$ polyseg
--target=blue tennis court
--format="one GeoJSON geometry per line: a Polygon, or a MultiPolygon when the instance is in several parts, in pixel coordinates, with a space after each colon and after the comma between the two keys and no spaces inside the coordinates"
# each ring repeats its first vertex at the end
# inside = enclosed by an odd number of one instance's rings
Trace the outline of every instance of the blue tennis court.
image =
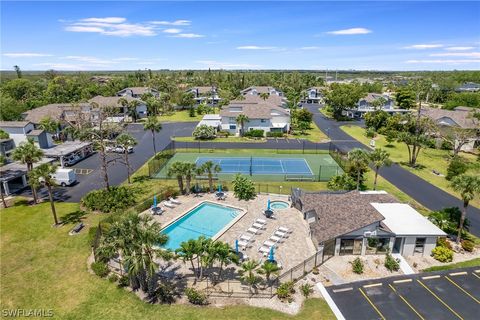
{"type": "Polygon", "coordinates": [[[254,174],[265,174],[272,175],[279,174],[283,175],[287,174],[302,175],[314,175],[306,160],[301,158],[270,158],[248,157],[231,157],[227,158],[213,157],[198,157],[196,161],[196,165],[199,166],[208,161],[211,161],[217,164],[221,167],[221,173],[231,173],[254,174]]]}

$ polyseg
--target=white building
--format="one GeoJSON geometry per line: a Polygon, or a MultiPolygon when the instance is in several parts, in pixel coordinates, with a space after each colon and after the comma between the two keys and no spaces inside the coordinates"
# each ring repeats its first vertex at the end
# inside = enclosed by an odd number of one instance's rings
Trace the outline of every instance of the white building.
{"type": "Polygon", "coordinates": [[[197,104],[199,104],[203,103],[216,105],[217,104],[221,101],[221,98],[219,97],[217,88],[214,86],[200,86],[196,87],[192,87],[185,92],[192,94],[193,97],[197,104]]]}
{"type": "Polygon", "coordinates": [[[129,96],[129,97],[141,99],[144,94],[151,94],[155,97],[159,97],[160,94],[158,90],[148,87],[129,87],[121,90],[117,92],[116,96],[129,96]]]}
{"type": "Polygon", "coordinates": [[[252,95],[257,96],[263,93],[266,93],[271,96],[274,95],[282,97],[284,96],[283,92],[273,87],[267,86],[251,86],[241,91],[242,95],[252,95]]]}
{"type": "Polygon", "coordinates": [[[324,95],[323,93],[325,89],[324,87],[312,87],[306,90],[306,95],[303,100],[302,98],[302,103],[311,104],[320,104],[324,102],[324,95]]]}
{"type": "Polygon", "coordinates": [[[397,109],[395,108],[393,99],[389,96],[385,94],[372,93],[368,93],[365,97],[360,99],[357,103],[355,108],[345,110],[343,114],[351,118],[363,118],[366,113],[378,110],[381,110],[391,114],[399,113],[403,114],[409,112],[409,110],[403,109],[397,109]],[[382,105],[376,105],[376,101],[383,101],[382,105]]]}

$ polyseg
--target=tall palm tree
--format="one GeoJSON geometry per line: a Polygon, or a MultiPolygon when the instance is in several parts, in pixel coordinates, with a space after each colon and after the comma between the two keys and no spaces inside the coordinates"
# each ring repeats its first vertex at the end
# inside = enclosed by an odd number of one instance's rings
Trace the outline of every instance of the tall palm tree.
{"type": "Polygon", "coordinates": [[[259,282],[260,282],[260,278],[256,275],[257,267],[258,269],[259,264],[257,261],[253,260],[249,260],[249,261],[243,263],[241,266],[242,269],[240,271],[242,280],[249,285],[249,289],[251,293],[254,286],[259,282]]]}
{"type": "Polygon", "coordinates": [[[460,175],[452,179],[451,185],[454,190],[460,194],[463,201],[463,208],[458,230],[458,235],[456,241],[457,244],[460,243],[461,235],[464,227],[464,223],[467,213],[467,209],[469,205],[469,202],[473,200],[480,192],[480,177],[476,176],[464,175],[460,175]]]}
{"type": "Polygon", "coordinates": [[[376,190],[378,173],[380,168],[384,166],[389,166],[393,163],[392,162],[389,157],[390,155],[388,152],[380,148],[379,149],[375,149],[373,152],[369,153],[369,158],[370,162],[374,168],[375,172],[373,187],[373,190],[376,190]]]}
{"type": "Polygon", "coordinates": [[[186,193],[187,195],[190,194],[192,177],[195,175],[196,171],[197,168],[195,163],[190,163],[186,162],[188,163],[184,163],[184,169],[186,188],[186,193]]]}
{"type": "Polygon", "coordinates": [[[194,260],[198,251],[197,248],[198,242],[194,239],[190,239],[187,241],[185,241],[181,243],[179,248],[175,251],[176,255],[179,257],[186,263],[186,261],[190,261],[191,265],[194,275],[196,275],[197,271],[194,264],[194,260]]]}
{"type": "Polygon", "coordinates": [[[358,191],[360,188],[360,181],[362,170],[363,170],[368,167],[369,162],[369,158],[368,154],[365,150],[357,148],[355,148],[348,152],[348,160],[356,172],[357,176],[356,183],[356,190],[358,191]]]}
{"type": "Polygon", "coordinates": [[[60,126],[59,122],[56,121],[50,117],[42,118],[39,124],[39,127],[43,130],[51,134],[56,134],[60,126]]]}
{"type": "Polygon", "coordinates": [[[168,169],[167,174],[169,177],[172,176],[176,177],[178,184],[179,189],[182,194],[184,190],[184,188],[183,179],[185,175],[186,172],[185,167],[185,163],[179,161],[175,161],[168,169]]]}
{"type": "Polygon", "coordinates": [[[215,243],[216,255],[216,260],[221,263],[220,264],[219,273],[219,278],[221,278],[223,269],[223,266],[230,265],[228,264],[233,263],[237,264],[239,260],[238,261],[238,256],[234,250],[230,247],[228,243],[225,243],[220,241],[216,241],[215,243]]]}
{"type": "Polygon", "coordinates": [[[162,129],[162,125],[161,124],[158,120],[156,116],[149,116],[144,124],[144,129],[145,131],[150,130],[152,134],[153,145],[154,153],[154,157],[157,153],[156,148],[155,137],[155,133],[158,133],[162,129]]]}
{"type": "Polygon", "coordinates": [[[128,115],[133,119],[133,122],[137,122],[137,107],[142,103],[138,100],[133,100],[128,103],[127,108],[128,115]]]}
{"type": "Polygon", "coordinates": [[[212,161],[206,161],[201,167],[203,173],[206,173],[208,178],[210,192],[212,192],[214,191],[213,184],[213,175],[214,173],[218,173],[221,171],[221,167],[217,164],[212,161]]]}
{"type": "MultiPolygon", "coordinates": [[[[41,160],[43,155],[43,151],[36,146],[33,141],[29,139],[28,141],[23,142],[13,151],[12,156],[12,160],[19,161],[23,164],[27,164],[27,173],[31,172],[33,168],[33,164],[41,160]]],[[[34,203],[36,204],[38,199],[37,198],[37,194],[35,188],[31,186],[32,192],[34,199],[34,203]]]]}
{"type": "Polygon", "coordinates": [[[35,168],[29,172],[29,179],[35,183],[39,182],[45,186],[46,186],[48,191],[52,214],[54,219],[55,226],[59,224],[56,212],[53,196],[52,188],[56,186],[55,180],[53,179],[52,175],[55,174],[57,167],[48,163],[44,163],[35,168]]]}
{"type": "Polygon", "coordinates": [[[117,146],[118,146],[122,147],[124,152],[123,151],[125,165],[127,169],[127,179],[129,185],[131,182],[130,178],[131,172],[131,168],[129,160],[129,153],[128,149],[133,147],[138,144],[137,143],[136,139],[134,137],[127,133],[123,133],[117,137],[116,142],[117,146]]]}
{"type": "Polygon", "coordinates": [[[240,125],[240,135],[243,136],[244,134],[244,127],[246,123],[250,121],[248,117],[246,115],[242,114],[241,114],[236,117],[236,123],[240,125]]]}
{"type": "Polygon", "coordinates": [[[278,274],[280,269],[277,264],[270,261],[265,261],[260,267],[258,273],[263,274],[265,275],[267,282],[267,284],[270,280],[270,276],[272,275],[276,275],[278,274]]]}

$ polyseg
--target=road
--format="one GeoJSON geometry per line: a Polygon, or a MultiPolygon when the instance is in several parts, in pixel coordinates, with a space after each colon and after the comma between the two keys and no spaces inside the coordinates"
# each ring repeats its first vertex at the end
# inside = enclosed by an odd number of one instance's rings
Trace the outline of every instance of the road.
{"type": "MultiPolygon", "coordinates": [[[[430,210],[434,211],[442,209],[446,207],[463,207],[463,202],[457,198],[408,171],[397,164],[380,169],[380,175],[399,189],[430,210]]],[[[306,106],[314,115],[314,122],[329,136],[333,143],[343,150],[347,151],[353,148],[364,148],[368,148],[344,132],[340,127],[345,124],[363,124],[356,122],[337,122],[327,118],[318,110],[318,106],[306,106]]],[[[480,236],[480,209],[470,206],[467,211],[467,216],[470,221],[470,232],[476,236],[480,236]]]]}

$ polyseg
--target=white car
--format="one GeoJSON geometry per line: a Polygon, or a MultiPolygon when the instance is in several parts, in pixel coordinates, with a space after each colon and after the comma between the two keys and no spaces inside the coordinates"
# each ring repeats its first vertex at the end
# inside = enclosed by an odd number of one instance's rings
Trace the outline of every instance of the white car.
{"type": "MultiPolygon", "coordinates": [[[[106,151],[109,152],[119,153],[121,154],[125,153],[125,148],[121,146],[114,146],[112,147],[106,147],[106,151]]],[[[133,151],[133,147],[128,147],[127,150],[128,153],[132,153],[133,151]]]]}

